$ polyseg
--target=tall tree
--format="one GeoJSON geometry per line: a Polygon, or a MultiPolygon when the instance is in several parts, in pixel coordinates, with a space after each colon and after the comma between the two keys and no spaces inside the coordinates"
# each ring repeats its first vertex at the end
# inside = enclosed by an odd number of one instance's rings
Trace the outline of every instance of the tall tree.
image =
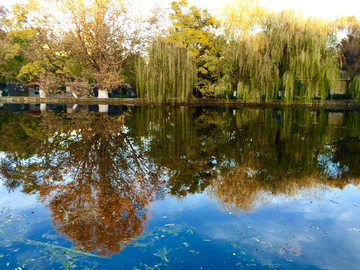
{"type": "Polygon", "coordinates": [[[360,21],[354,16],[347,17],[342,17],[338,19],[338,25],[340,29],[344,31],[348,35],[342,39],[339,45],[339,52],[343,60],[343,64],[342,68],[348,71],[350,76],[354,77],[360,73],[360,21]]]}
{"type": "Polygon", "coordinates": [[[219,74],[218,63],[222,47],[222,42],[222,36],[216,35],[216,31],[219,27],[219,23],[215,16],[211,15],[207,9],[202,9],[195,6],[189,6],[188,0],[180,0],[171,2],[171,12],[169,16],[171,22],[171,26],[169,29],[169,34],[166,38],[169,42],[174,43],[180,47],[186,48],[190,57],[196,59],[198,75],[197,89],[201,91],[202,94],[209,95],[213,92],[212,85],[218,80],[219,74]]]}
{"type": "MultiPolygon", "coordinates": [[[[161,8],[154,7],[145,12],[138,9],[136,3],[126,0],[96,0],[86,1],[80,0],[72,1],[68,0],[48,1],[50,6],[44,6],[35,0],[31,0],[26,6],[32,16],[32,20],[28,22],[34,31],[38,48],[45,59],[47,67],[43,74],[46,79],[43,86],[50,85],[56,76],[62,80],[74,83],[79,87],[79,82],[88,83],[95,83],[98,89],[108,91],[124,82],[124,71],[134,66],[136,55],[143,50],[150,38],[159,30],[162,12],[161,8]],[[54,13],[50,8],[57,9],[54,13]]],[[[91,89],[84,84],[86,90],[91,89]]]]}
{"type": "Polygon", "coordinates": [[[290,104],[294,99],[303,102],[309,102],[319,95],[323,99],[327,96],[329,87],[333,85],[338,75],[339,61],[336,49],[336,30],[331,23],[317,18],[308,18],[293,10],[284,10],[278,13],[269,13],[262,26],[262,30],[249,38],[231,41],[224,53],[224,73],[228,76],[233,89],[237,92],[237,97],[245,101],[258,102],[263,94],[268,102],[278,95],[278,91],[281,90],[281,99],[290,104]]]}
{"type": "Polygon", "coordinates": [[[17,3],[13,5],[11,12],[3,6],[0,6],[0,71],[2,79],[8,81],[15,81],[19,79],[19,74],[22,68],[30,62],[28,55],[33,39],[33,31],[27,24],[27,20],[29,15],[28,12],[23,5],[17,3]]]}
{"type": "Polygon", "coordinates": [[[220,21],[226,35],[230,38],[240,39],[243,40],[255,33],[258,29],[262,27],[267,15],[269,12],[264,6],[262,2],[258,0],[226,0],[223,5],[221,9],[220,16],[220,21]]]}
{"type": "Polygon", "coordinates": [[[347,36],[340,41],[339,48],[339,53],[342,60],[342,69],[347,71],[350,76],[352,80],[349,86],[349,92],[354,100],[360,101],[360,21],[354,16],[349,16],[347,17],[343,16],[336,20],[338,26],[340,30],[344,32],[347,36]]]}
{"type": "Polygon", "coordinates": [[[137,84],[138,90],[142,98],[147,98],[149,102],[181,102],[186,101],[191,98],[193,89],[196,82],[196,65],[194,59],[191,59],[185,49],[159,38],[149,49],[149,58],[148,63],[140,59],[139,60],[137,75],[137,84]]]}

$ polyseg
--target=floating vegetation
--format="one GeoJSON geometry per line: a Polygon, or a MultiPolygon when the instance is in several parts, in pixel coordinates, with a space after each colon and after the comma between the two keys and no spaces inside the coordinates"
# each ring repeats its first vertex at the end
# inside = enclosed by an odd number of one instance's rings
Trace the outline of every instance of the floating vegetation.
{"type": "Polygon", "coordinates": [[[166,247],[162,247],[164,248],[158,249],[156,253],[153,254],[158,257],[159,257],[167,263],[169,262],[169,259],[165,256],[172,250],[170,249],[166,249],[166,247]]]}
{"type": "Polygon", "coordinates": [[[38,246],[45,246],[45,247],[53,249],[53,250],[58,249],[62,250],[62,252],[68,254],[72,255],[76,254],[79,255],[83,255],[92,257],[105,258],[100,256],[99,256],[89,253],[84,252],[77,250],[64,247],[52,244],[40,242],[41,241],[36,241],[28,239],[23,237],[19,237],[14,235],[11,235],[0,232],[1,235],[9,237],[12,237],[20,241],[23,241],[27,243],[25,244],[30,244],[38,246]]]}
{"type": "Polygon", "coordinates": [[[95,258],[102,259],[104,258],[94,254],[88,253],[72,248],[68,248],[60,245],[55,241],[53,236],[48,238],[47,233],[42,235],[42,238],[52,242],[44,242],[27,238],[21,235],[25,234],[31,226],[35,226],[39,223],[49,219],[39,219],[26,222],[26,216],[24,215],[16,216],[18,215],[10,215],[0,220],[6,222],[1,224],[0,235],[3,243],[7,243],[5,247],[18,247],[12,251],[22,254],[22,246],[18,244],[22,242],[26,246],[31,246],[34,251],[34,255],[36,259],[26,257],[29,255],[20,255],[17,259],[17,265],[21,265],[16,269],[41,269],[45,267],[49,267],[52,265],[60,265],[65,269],[72,269],[78,266],[80,266],[86,269],[94,269],[98,266],[98,262],[89,260],[89,258],[95,258]],[[20,226],[24,229],[22,230],[17,230],[14,233],[13,230],[20,226]]]}

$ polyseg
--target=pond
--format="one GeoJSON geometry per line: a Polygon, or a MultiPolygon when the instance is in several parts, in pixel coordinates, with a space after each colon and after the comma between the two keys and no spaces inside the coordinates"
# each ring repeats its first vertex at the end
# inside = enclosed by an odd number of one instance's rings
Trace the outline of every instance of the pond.
{"type": "Polygon", "coordinates": [[[349,111],[297,108],[152,107],[75,105],[3,104],[0,108],[0,269],[357,269],[360,262],[360,111],[349,111]]]}

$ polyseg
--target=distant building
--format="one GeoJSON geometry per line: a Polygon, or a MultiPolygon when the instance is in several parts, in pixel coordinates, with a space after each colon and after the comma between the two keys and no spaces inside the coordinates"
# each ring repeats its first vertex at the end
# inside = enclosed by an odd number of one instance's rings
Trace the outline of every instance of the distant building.
{"type": "Polygon", "coordinates": [[[20,83],[10,83],[8,84],[7,85],[5,91],[7,90],[7,95],[10,96],[28,96],[29,94],[28,89],[25,87],[20,83]]]}
{"type": "Polygon", "coordinates": [[[31,82],[27,82],[25,86],[27,87],[25,88],[28,88],[29,97],[39,97],[39,82],[37,81],[29,81],[31,82]]]}

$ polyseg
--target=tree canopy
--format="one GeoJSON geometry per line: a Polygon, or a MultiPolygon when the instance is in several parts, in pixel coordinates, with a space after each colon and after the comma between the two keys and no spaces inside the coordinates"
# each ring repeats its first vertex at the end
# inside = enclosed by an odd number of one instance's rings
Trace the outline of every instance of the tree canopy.
{"type": "Polygon", "coordinates": [[[38,80],[43,90],[56,91],[66,83],[87,95],[95,85],[98,89],[111,90],[126,82],[138,85],[140,97],[162,102],[176,98],[180,101],[191,99],[193,94],[208,97],[236,98],[246,102],[271,101],[279,99],[287,103],[297,102],[308,103],[315,99],[325,100],[330,90],[335,87],[339,69],[347,70],[353,80],[351,93],[355,97],[359,91],[355,78],[359,73],[359,21],[355,16],[343,17],[330,21],[315,17],[307,17],[297,10],[284,10],[277,12],[269,9],[258,0],[227,0],[217,16],[210,14],[206,9],[189,5],[188,0],[179,0],[171,2],[167,11],[155,3],[142,10],[137,2],[126,0],[93,0],[89,1],[49,0],[44,5],[36,0],[30,0],[26,3],[15,3],[11,10],[0,7],[0,68],[3,79],[9,81],[29,81],[38,80]],[[348,36],[338,43],[337,31],[345,32],[348,36]],[[171,56],[171,51],[176,52],[176,58],[171,56]],[[184,74],[174,70],[183,69],[184,74]],[[195,77],[193,65],[197,71],[195,77]]]}

